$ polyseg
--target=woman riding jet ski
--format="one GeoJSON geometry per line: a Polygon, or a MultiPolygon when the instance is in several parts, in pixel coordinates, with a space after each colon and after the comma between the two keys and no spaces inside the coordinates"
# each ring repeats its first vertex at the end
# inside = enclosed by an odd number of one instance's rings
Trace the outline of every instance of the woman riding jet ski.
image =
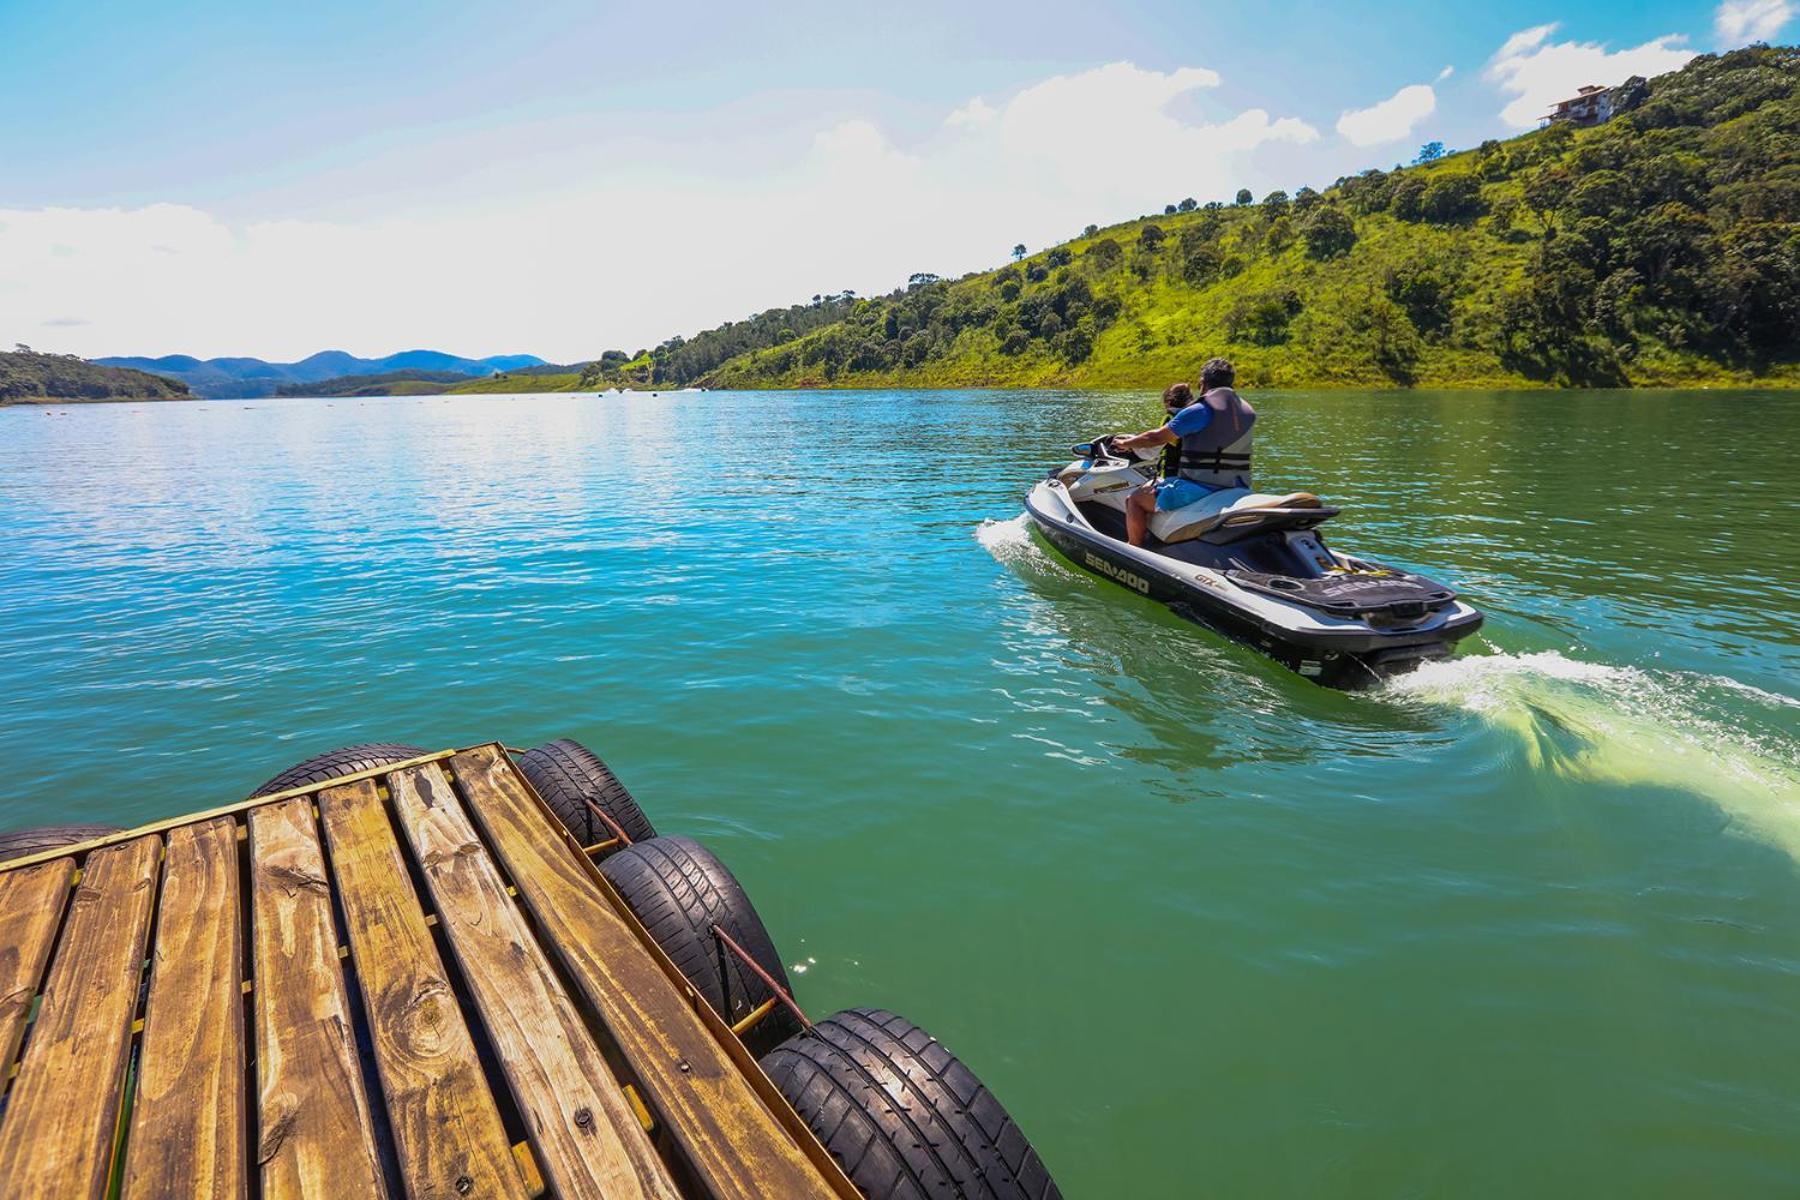
{"type": "Polygon", "coordinates": [[[1256,414],[1232,389],[1231,364],[1216,358],[1202,372],[1203,396],[1191,404],[1184,384],[1165,392],[1171,423],[1136,437],[1110,435],[1073,447],[1078,461],[1052,472],[1025,497],[1026,512],[1044,537],[1076,565],[1166,603],[1184,615],[1265,652],[1296,671],[1329,686],[1353,689],[1450,654],[1454,642],[1477,631],[1484,617],[1448,587],[1418,575],[1329,549],[1316,528],[1339,512],[1310,493],[1262,494],[1251,491],[1251,427],[1256,414]],[[1164,445],[1162,479],[1152,464],[1164,445]]]}

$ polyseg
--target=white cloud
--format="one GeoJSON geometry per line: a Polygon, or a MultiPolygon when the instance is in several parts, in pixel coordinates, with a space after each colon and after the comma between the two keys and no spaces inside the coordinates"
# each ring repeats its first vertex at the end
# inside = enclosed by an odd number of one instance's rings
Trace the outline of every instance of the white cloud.
{"type": "Polygon", "coordinates": [[[1516,97],[1501,112],[1503,119],[1516,128],[1531,128],[1559,101],[1570,97],[1583,85],[1615,86],[1634,74],[1650,77],[1680,68],[1696,55],[1681,45],[1682,35],[1665,35],[1628,49],[1609,51],[1604,44],[1549,41],[1559,26],[1553,23],[1527,29],[1510,37],[1488,63],[1483,78],[1516,97]]]}
{"type": "Polygon", "coordinates": [[[1723,0],[1715,14],[1714,30],[1716,42],[1721,49],[1735,49],[1750,42],[1771,40],[1798,11],[1792,0],[1723,0]]]}
{"type": "Polygon", "coordinates": [[[129,209],[0,210],[0,339],[90,355],[173,352],[297,357],[328,346],[369,355],[422,345],[467,354],[527,351],[569,362],[612,348],[629,350],[827,290],[885,291],[919,270],[951,275],[999,264],[1016,241],[1036,247],[1062,240],[1089,223],[1125,219],[1182,197],[1227,197],[1243,184],[1291,185],[1288,163],[1271,179],[1259,156],[1314,143],[1320,133],[1304,121],[1254,108],[1191,121],[1171,111],[1172,102],[1200,103],[1221,78],[1200,67],[1163,72],[1117,63],[1038,82],[1006,97],[975,97],[942,117],[924,136],[902,142],[875,121],[849,115],[796,139],[789,129],[705,166],[656,156],[654,141],[609,160],[589,145],[554,147],[556,165],[606,160],[609,172],[557,183],[555,191],[504,195],[492,176],[389,215],[360,208],[351,218],[228,220],[196,206],[168,203],[129,209]],[[54,324],[73,312],[89,324],[54,324]]]}
{"type": "Polygon", "coordinates": [[[1432,86],[1423,84],[1404,86],[1391,97],[1365,109],[1344,111],[1336,123],[1336,131],[1353,144],[1359,146],[1371,146],[1397,141],[1405,138],[1436,109],[1436,95],[1432,86]]]}

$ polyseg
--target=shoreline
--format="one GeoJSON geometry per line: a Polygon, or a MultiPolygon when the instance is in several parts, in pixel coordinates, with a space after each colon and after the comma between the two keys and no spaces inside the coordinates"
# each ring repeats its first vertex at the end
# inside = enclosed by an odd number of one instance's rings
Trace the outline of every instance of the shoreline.
{"type": "MultiPolygon", "coordinates": [[[[1654,393],[1761,392],[1800,392],[1800,376],[1745,383],[1710,383],[1688,386],[1652,384],[1607,388],[1510,383],[1501,385],[1453,384],[1408,387],[1357,385],[1334,382],[1245,386],[1245,392],[1268,394],[1307,392],[1398,395],[1459,393],[1484,394],[1608,393],[1623,396],[1654,393]]],[[[31,397],[0,399],[0,410],[119,404],[163,405],[202,402],[243,404],[277,399],[307,401],[456,399],[501,396],[559,396],[599,398],[600,391],[559,389],[540,391],[496,391],[301,397],[263,396],[237,397],[31,397]]],[[[848,384],[813,383],[752,387],[708,387],[704,394],[784,392],[815,393],[988,391],[1010,393],[1039,392],[1082,393],[1098,395],[1160,391],[1160,385],[984,384],[902,384],[873,382],[848,384]]],[[[649,390],[624,389],[617,395],[629,397],[656,397],[683,394],[684,388],[649,390]]]]}

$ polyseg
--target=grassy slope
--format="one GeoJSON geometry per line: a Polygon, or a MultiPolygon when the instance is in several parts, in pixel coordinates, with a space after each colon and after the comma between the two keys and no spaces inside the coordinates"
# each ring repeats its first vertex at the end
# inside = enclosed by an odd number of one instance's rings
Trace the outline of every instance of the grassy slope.
{"type": "MultiPolygon", "coordinates": [[[[1193,378],[1201,361],[1217,353],[1235,360],[1241,382],[1253,386],[1392,387],[1398,379],[1376,362],[1368,329],[1370,308],[1387,303],[1383,288],[1390,272],[1423,260],[1451,263],[1458,279],[1450,329],[1422,337],[1404,382],[1420,387],[1529,387],[1546,385],[1504,365],[1499,351],[1502,302],[1522,284],[1547,231],[1522,204],[1506,229],[1488,215],[1463,223],[1433,224],[1340,206],[1353,216],[1358,241],[1344,257],[1315,262],[1299,238],[1276,253],[1257,243],[1270,218],[1257,205],[1142,218],[1073,240],[1061,247],[1073,260],[1023,288],[1024,298],[1079,280],[1119,302],[1119,315],[1094,335],[1091,355],[1073,364],[1037,336],[1021,354],[1000,350],[1010,311],[1000,285],[1018,272],[1008,267],[940,285],[944,308],[993,306],[1002,317],[958,329],[912,366],[857,367],[832,341],[877,328],[885,312],[904,311],[908,292],[862,303],[850,319],[784,345],[739,356],[700,381],[713,387],[1023,386],[1160,387],[1173,380],[1193,378]],[[1283,341],[1271,345],[1229,336],[1227,315],[1244,297],[1290,288],[1304,300],[1283,341]],[[1210,219],[1224,222],[1214,244],[1224,256],[1242,259],[1242,273],[1197,287],[1186,282],[1174,259],[1183,231],[1210,219]],[[1124,248],[1124,262],[1108,270],[1084,255],[1103,238],[1124,248]],[[1167,236],[1158,250],[1139,245],[1139,232],[1153,223],[1167,236]]],[[[1638,386],[1800,385],[1800,364],[1789,358],[1757,373],[1649,337],[1636,346],[1628,381],[1638,386]]],[[[1528,168],[1482,183],[1481,196],[1486,213],[1520,199],[1528,168]]],[[[1473,151],[1405,171],[1429,181],[1441,172],[1470,172],[1476,163],[1473,151]]],[[[1531,133],[1506,144],[1505,152],[1529,160],[1542,133],[1531,133]]],[[[1047,264],[1054,247],[1018,265],[1047,264]]],[[[1577,147],[1603,130],[1577,133],[1577,147]]]]}
{"type": "Polygon", "coordinates": [[[507,394],[553,392],[569,392],[582,390],[580,373],[557,373],[553,374],[504,374],[475,379],[443,389],[447,394],[507,394]]]}

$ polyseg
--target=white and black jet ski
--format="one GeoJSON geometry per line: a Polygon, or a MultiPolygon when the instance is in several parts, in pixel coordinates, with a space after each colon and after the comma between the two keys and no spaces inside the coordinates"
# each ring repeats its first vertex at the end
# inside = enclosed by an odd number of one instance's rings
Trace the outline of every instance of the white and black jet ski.
{"type": "Polygon", "coordinates": [[[1132,547],[1126,539],[1125,506],[1129,492],[1156,475],[1155,463],[1113,449],[1111,436],[1073,447],[1078,460],[1051,473],[1026,496],[1025,509],[1037,530],[1075,565],[1170,605],[1177,612],[1258,649],[1305,676],[1331,687],[1357,688],[1450,654],[1454,643],[1479,629],[1484,616],[1440,582],[1328,548],[1317,528],[1339,512],[1310,493],[1258,494],[1247,488],[1226,488],[1184,507],[1152,515],[1148,546],[1132,547]]]}

